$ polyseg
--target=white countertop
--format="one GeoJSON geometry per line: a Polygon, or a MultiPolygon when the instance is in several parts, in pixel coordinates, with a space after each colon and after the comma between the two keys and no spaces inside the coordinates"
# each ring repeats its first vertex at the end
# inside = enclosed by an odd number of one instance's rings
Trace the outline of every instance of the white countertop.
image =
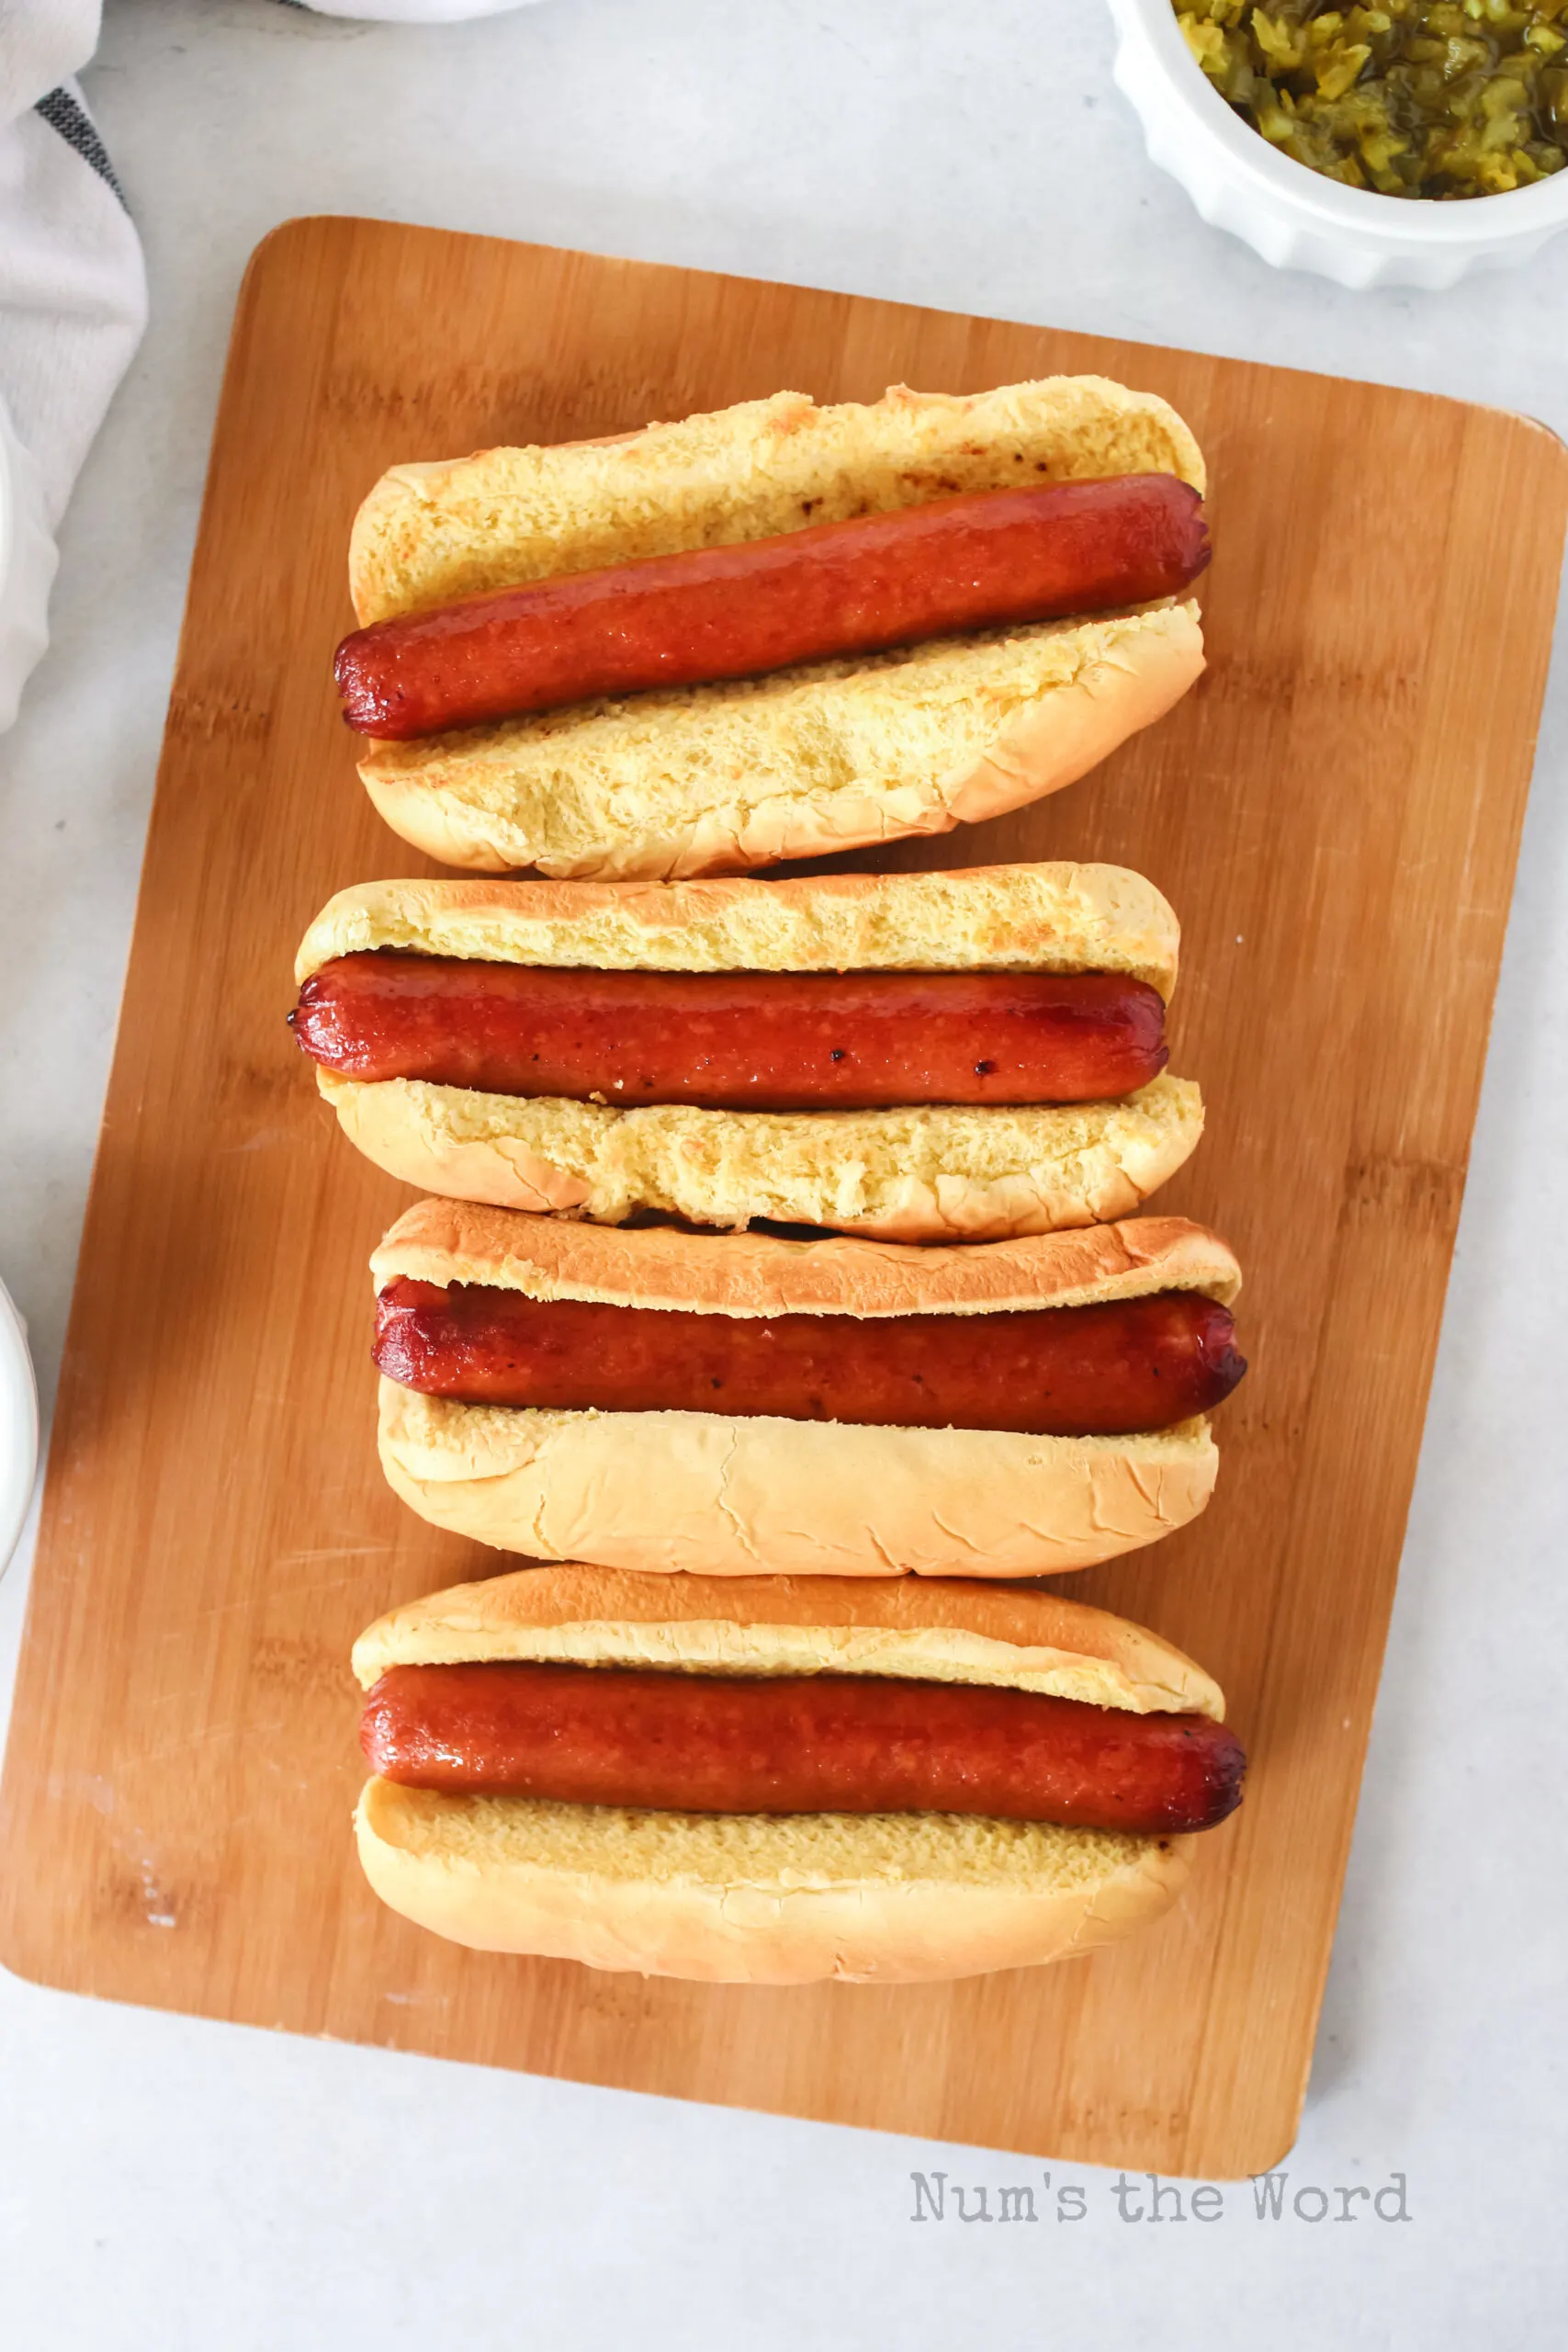
{"type": "MultiPolygon", "coordinates": [[[[0,2300],[14,2352],[313,2352],[332,2346],[785,2346],[1102,2345],[1449,2347],[1549,2342],[1563,2306],[1563,1763],[1559,1699],[1534,1667],[1563,1623],[1562,1307],[1543,1235],[1568,1208],[1568,657],[1560,639],[1423,1462],[1309,2102],[1278,2222],[1232,2187],[1215,2221],[1122,2222],[1105,2175],[998,2155],[694,2107],[80,2002],[0,1977],[0,2300]],[[1037,2225],[912,2222],[915,2169],[965,2186],[1032,2183],[1037,2225]],[[1408,2222],[1334,2195],[1325,2222],[1291,2214],[1299,2188],[1373,2188],[1405,2175],[1408,2222]],[[1083,2221],[1055,2219],[1065,2182],[1087,2191],[1083,2221]]],[[[1109,76],[1110,26],[1083,0],[558,0],[463,28],[409,30],[313,18],[266,0],[109,0],[103,49],[84,82],[147,244],[154,322],[67,517],[51,652],[0,754],[5,1040],[0,1069],[0,1271],[31,1323],[46,1407],[57,1370],[215,400],[235,291],[249,249],[283,217],[357,211],[809,283],[1406,383],[1528,411],[1568,435],[1568,237],[1522,277],[1475,280],[1446,295],[1355,295],[1270,269],[1199,221],[1178,189],[1150,170],[1109,76]]],[[[25,1595],[26,1548],[0,1592],[0,1683],[8,1688],[25,1595]]]]}

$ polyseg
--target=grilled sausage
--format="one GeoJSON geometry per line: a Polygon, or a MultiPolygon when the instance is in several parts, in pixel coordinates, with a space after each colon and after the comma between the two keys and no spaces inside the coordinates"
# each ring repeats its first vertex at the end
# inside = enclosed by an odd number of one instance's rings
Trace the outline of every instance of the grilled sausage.
{"type": "Polygon", "coordinates": [[[1209,546],[1199,493],[1171,474],[1145,473],[961,495],[900,510],[485,593],[441,608],[379,620],[340,645],[334,671],[348,723],[364,735],[404,739],[549,709],[591,698],[760,674],[793,664],[874,652],[954,633],[1111,609],[1176,594],[1208,563],[1209,546]]]}
{"type": "Polygon", "coordinates": [[[362,1717],[361,1744],[374,1770],[387,1779],[453,1793],[520,1795],[574,1803],[743,1814],[932,1812],[970,1814],[1142,1834],[1173,1834],[1213,1826],[1239,1804],[1246,1757],[1234,1734],[1206,1716],[1131,1712],[998,1688],[834,1675],[753,1678],[511,1662],[392,1667],[373,1688],[362,1717]]]}
{"type": "Polygon", "coordinates": [[[572,1300],[536,1300],[518,1291],[483,1284],[438,1285],[401,1276],[378,1295],[374,1356],[382,1373],[405,1386],[473,1404],[616,1411],[683,1410],[901,1427],[957,1427],[1062,1435],[1122,1435],[1167,1427],[1221,1402],[1245,1373],[1228,1309],[1198,1293],[1176,1292],[1090,1306],[966,1315],[919,1314],[885,1317],[799,1314],[765,1317],[658,1310],[572,1300]]]}
{"type": "Polygon", "coordinates": [[[362,1081],[406,1078],[509,1095],[767,1111],[867,1108],[924,1103],[1028,1104],[1114,1099],[1149,1082],[1166,1064],[1163,1000],[1147,983],[1116,976],[966,973],[659,973],[542,967],[382,951],[351,954],[328,963],[306,981],[290,1021],[301,1047],[324,1066],[362,1081]]]}

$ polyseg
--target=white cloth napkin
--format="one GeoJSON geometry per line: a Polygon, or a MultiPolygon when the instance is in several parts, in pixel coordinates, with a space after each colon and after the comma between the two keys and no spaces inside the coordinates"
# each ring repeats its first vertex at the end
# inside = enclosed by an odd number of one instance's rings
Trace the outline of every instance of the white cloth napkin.
{"type": "MultiPolygon", "coordinates": [[[[148,294],[140,242],[102,142],[73,75],[92,56],[98,40],[102,0],[0,0],[0,732],[12,724],[23,683],[47,646],[47,605],[56,563],[54,535],[78,471],[145,328],[148,294]]],[[[502,13],[529,0],[307,0],[320,14],[403,22],[446,22],[502,13]]]]}
{"type": "Polygon", "coordinates": [[[72,75],[92,54],[98,36],[99,0],[0,0],[0,729],[11,724],[23,682],[47,644],[46,602],[55,566],[53,534],[79,469],[146,323],[146,287],[140,244],[98,135],[72,75]]]}

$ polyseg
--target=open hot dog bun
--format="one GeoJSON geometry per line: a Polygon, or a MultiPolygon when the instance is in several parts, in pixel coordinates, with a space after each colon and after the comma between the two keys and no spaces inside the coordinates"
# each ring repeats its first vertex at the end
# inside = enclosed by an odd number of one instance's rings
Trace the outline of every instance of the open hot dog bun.
{"type": "Polygon", "coordinates": [[[351,1141],[381,1168],[410,1184],[523,1210],[618,1224],[641,1208],[731,1229],[760,1218],[911,1242],[1037,1234],[1131,1215],[1187,1159],[1202,1134],[1202,1102],[1196,1084],[1164,1075],[1122,1102],[1003,1111],[944,1106],[858,1113],[751,1114],[662,1105],[621,1113],[607,1105],[484,1094],[400,1080],[362,1085],[319,1070],[317,1082],[351,1141]]]}
{"type": "MultiPolygon", "coordinates": [[[[973,1428],[906,1428],[705,1412],[536,1409],[467,1404],[381,1380],[378,1443],[384,1472],[398,1495],[431,1522],[502,1550],[637,1570],[740,1577],[770,1572],[861,1577],[901,1575],[1031,1577],[1077,1569],[1157,1540],[1201,1512],[1214,1487],[1219,1458],[1205,1418],[1134,1436],[1050,1437],[973,1428]]],[[[661,1228],[601,1229],[448,1201],[427,1201],[400,1218],[371,1261],[378,1287],[402,1277],[695,1313],[967,1316],[1134,1298],[1186,1288],[1228,1303],[1240,1286],[1235,1258],[1220,1239],[1184,1220],[1153,1218],[970,1249],[910,1249],[840,1238],[802,1243],[764,1235],[694,1236],[661,1228]]]]}
{"type": "MultiPolygon", "coordinates": [[[[373,1778],[355,1816],[360,1859],[372,1887],[391,1907],[431,1930],[476,1948],[574,1959],[590,1965],[716,1982],[798,1984],[833,1977],[886,1983],[927,1981],[1048,1962],[1100,1945],[1159,1914],[1188,1875],[1193,1838],[1086,1830],[953,1814],[697,1815],[502,1797],[455,1796],[373,1778]]],[[[1150,1632],[1053,1595],[937,1582],[882,1587],[768,1575],[738,1586],[689,1573],[650,1579],[573,1566],[521,1572],[434,1596],[381,1619],[355,1645],[355,1670],[367,1690],[391,1667],[465,1661],[539,1661],[760,1677],[831,1673],[991,1685],[1128,1711],[1224,1717],[1223,1694],[1201,1668],[1150,1632]]]]}
{"type": "Polygon", "coordinates": [[[669,1310],[758,1317],[807,1313],[881,1317],[940,1313],[960,1315],[1086,1305],[1172,1290],[1196,1290],[1228,1306],[1241,1290],[1241,1271],[1230,1247],[1206,1228],[1179,1217],[1147,1217],[976,1248],[939,1246],[919,1249],[835,1237],[804,1241],[761,1233],[697,1238],[668,1226],[603,1229],[432,1197],[400,1216],[370,1259],[378,1285],[402,1274],[425,1282],[491,1284],[541,1299],[570,1298],[669,1310]]]}
{"type": "Polygon", "coordinates": [[[1191,1838],[1154,1838],[945,1815],[746,1816],[657,1814],[512,1799],[458,1798],[372,1778],[355,1815],[360,1861],[375,1894],[421,1927],[469,1947],[577,1961],[592,1967],[706,1982],[797,1984],[829,1979],[891,1984],[937,1981],[1042,1963],[1089,1951],[1155,1918],[1173,1902],[1190,1873],[1191,1838]]]}
{"type": "Polygon", "coordinates": [[[350,588],[361,625],[545,576],[784,533],[798,523],[807,499],[817,524],[905,507],[954,492],[1013,487],[1019,474],[1065,480],[1167,470],[1203,492],[1204,468],[1196,440],[1168,403],[1098,377],[1043,379],[970,395],[922,394],[894,386],[878,403],[818,406],[793,391],[605,439],[486,450],[460,459],[398,465],[382,477],[358,509],[350,541],[350,588]]]}
{"type": "Polygon", "coordinates": [[[1012,969],[1126,974],[1171,997],[1177,978],[1179,935],[1176,915],[1161,893],[1140,874],[1114,865],[1063,861],[942,871],[668,883],[378,881],[337,892],[310,925],[296,956],[295,977],[301,983],[336,956],[384,949],[530,965],[687,972],[1012,969]]]}
{"type": "MultiPolygon", "coordinates": [[[[732,1228],[760,1217],[913,1241],[1036,1233],[1130,1215],[1184,1162],[1202,1133],[1198,1087],[1165,1073],[1121,1102],[1004,1109],[936,1105],[888,1110],[774,1114],[508,1096],[405,1079],[362,1081],[318,1068],[318,1084],[352,1141],[380,1167],[412,1185],[457,1197],[615,1224],[643,1209],[732,1228]]],[[[1110,865],[1045,863],[945,872],[668,884],[384,881],[340,892],[313,922],[299,950],[296,977],[303,983],[335,956],[384,950],[502,962],[667,972],[919,970],[1122,973],[1170,997],[1177,973],[1179,929],[1168,902],[1142,876],[1110,865]]]]}
{"type": "Polygon", "coordinates": [[[432,858],[469,871],[500,873],[531,867],[547,876],[621,878],[720,874],[946,831],[1005,814],[1077,781],[1131,736],[1163,717],[1201,675],[1204,659],[1196,604],[1187,602],[1078,622],[1053,622],[842,663],[823,663],[752,681],[652,693],[412,741],[378,743],[358,767],[377,810],[394,831],[432,858]]]}
{"type": "Polygon", "coordinates": [[[366,1690],[394,1664],[533,1660],[750,1674],[840,1672],[1008,1687],[1142,1713],[1189,1712],[1224,1720],[1224,1697],[1211,1676],[1159,1636],[1108,1611],[1045,1591],[933,1580],[877,1584],[781,1575],[735,1581],[684,1572],[662,1578],[572,1563],[506,1574],[422,1598],[390,1611],[367,1629],[354,1645],[352,1670],[366,1690]]]}
{"type": "Polygon", "coordinates": [[[637,1569],[742,1576],[771,1571],[842,1576],[953,1575],[1034,1578],[1087,1567],[1172,1533],[1206,1508],[1217,1478],[1218,1453],[1204,1418],[1142,1436],[1067,1438],[964,1430],[901,1430],[805,1420],[669,1412],[630,1415],[476,1407],[420,1394],[382,1379],[378,1424],[379,1458],[393,1491],[431,1523],[501,1550],[548,1560],[576,1555],[637,1569]]]}
{"type": "MultiPolygon", "coordinates": [[[[1073,622],[1040,622],[743,681],[649,693],[372,749],[359,772],[392,829],[438,859],[476,871],[625,877],[724,872],[928,832],[998,815],[1071,783],[1180,698],[1204,664],[1196,605],[1181,601],[1073,622]]],[[[893,389],[878,403],[822,408],[794,392],[604,441],[482,452],[462,460],[396,467],[372,490],[355,524],[349,569],[356,615],[368,623],[518,583],[721,544],[1026,482],[1167,471],[1202,490],[1203,464],[1190,433],[1167,403],[1096,378],[1046,379],[956,398],[893,389]]]]}

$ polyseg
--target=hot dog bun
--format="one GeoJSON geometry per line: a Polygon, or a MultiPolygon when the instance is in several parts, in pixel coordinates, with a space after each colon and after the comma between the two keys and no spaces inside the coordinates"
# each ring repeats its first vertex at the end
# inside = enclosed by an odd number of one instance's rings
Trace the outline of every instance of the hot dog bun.
{"type": "Polygon", "coordinates": [[[669,883],[378,881],[337,892],[310,924],[296,958],[295,978],[300,984],[337,956],[382,949],[528,965],[661,971],[1023,970],[1054,973],[1107,972],[1143,980],[1168,1001],[1176,983],[1180,933],[1173,910],[1154,885],[1132,870],[1101,863],[1039,862],[943,871],[669,883]]]}
{"type": "Polygon", "coordinates": [[[616,1414],[469,1406],[418,1393],[382,1379],[378,1425],[379,1459],[392,1489],[427,1521],[497,1549],[549,1560],[576,1556],[637,1570],[742,1576],[768,1571],[845,1576],[951,1575],[1033,1578],[1081,1569],[1158,1540],[1200,1515],[1214,1490],[1219,1457],[1205,1418],[1134,1437],[1040,1437],[961,1429],[917,1430],[675,1412],[616,1414]]]}
{"type": "Polygon", "coordinates": [[[1198,1086],[1165,1074],[1122,1102],[1011,1110],[942,1107],[839,1113],[754,1114],[672,1106],[631,1109],[555,1100],[534,1102],[400,1080],[361,1084],[318,1069],[318,1084],[351,1140],[377,1164],[406,1183],[516,1209],[619,1224],[641,1208],[729,1229],[757,1219],[810,1225],[904,1243],[1037,1235],[1131,1215],[1187,1160],[1202,1133],[1203,1111],[1198,1086]]]}
{"type": "Polygon", "coordinates": [[[591,1967],[714,1983],[798,1984],[829,1979],[883,1984],[931,1982],[1046,1962],[1090,1951],[1156,1917],[1178,1895],[1190,1869],[1192,1838],[1150,1838],[950,1815],[739,1816],[644,1813],[518,1799],[456,1797],[371,1779],[355,1815],[359,1857],[371,1888],[392,1909],[445,1938],[474,1948],[577,1961],[591,1967]]]}
{"type": "MultiPolygon", "coordinates": [[[[576,1959],[590,1965],[718,1982],[927,1981],[1043,1962],[1092,1948],[1158,1915],[1180,1890],[1193,1841],[937,1815],[744,1816],[681,1815],[502,1798],[452,1797],[371,1780],[355,1815],[360,1859],[373,1889],[393,1908],[437,1933],[479,1948],[576,1959]]],[[[573,1566],[521,1572],[434,1596],[383,1618],[355,1644],[354,1668],[367,1689],[391,1666],[465,1660],[545,1659],[740,1674],[843,1672],[987,1683],[1144,1713],[1224,1713],[1222,1692],[1193,1662],[1142,1627],[1056,1597],[942,1582],[880,1587],[766,1575],[735,1587],[704,1577],[637,1577],[573,1566]]]]}
{"type": "Polygon", "coordinates": [[[1099,478],[1142,471],[1168,471],[1204,492],[1204,463],[1194,437],[1169,404],[1100,377],[1048,378],[968,395],[925,394],[893,386],[877,403],[818,406],[807,395],[792,391],[599,440],[490,449],[463,458],[395,466],[378,481],[360,507],[351,532],[350,588],[360,624],[543,577],[585,571],[632,560],[774,536],[800,524],[808,501],[814,524],[896,510],[959,492],[1016,487],[1021,480],[1099,478]]]}
{"type": "Polygon", "coordinates": [[[697,1238],[665,1226],[606,1228],[541,1218],[448,1199],[431,1198],[412,1205],[389,1229],[369,1261],[378,1288],[401,1275],[436,1283],[478,1283],[515,1290],[538,1299],[567,1298],[667,1310],[755,1317],[811,1313],[864,1317],[942,1313],[959,1315],[1080,1306],[1192,1289],[1229,1306],[1241,1289],[1241,1270],[1229,1246],[1204,1227],[1179,1217],[1146,1217],[975,1248],[942,1246],[918,1249],[836,1237],[802,1241],[757,1233],[697,1238]]]}
{"type": "MultiPolygon", "coordinates": [[[[382,1466],[396,1493],[431,1522],[503,1550],[658,1573],[1036,1577],[1080,1568],[1154,1541],[1197,1516],[1212,1496],[1219,1458],[1205,1419],[1130,1437],[1045,1437],[966,1429],[910,1429],[678,1411],[624,1413],[468,1406],[381,1381],[378,1440],[382,1466]]],[[[982,1312],[1130,1297],[1182,1286],[1228,1300],[1240,1272],[1224,1242],[1180,1219],[1155,1219],[972,1250],[904,1250],[843,1238],[800,1244],[761,1235],[695,1237],[657,1228],[615,1232],[434,1201],[407,1213],[374,1254],[375,1278],[471,1283],[691,1311],[847,1313],[982,1312]]]]}
{"type": "MultiPolygon", "coordinates": [[[[761,1217],[911,1241],[1032,1234],[1130,1215],[1180,1166],[1202,1134],[1202,1105],[1197,1086],[1165,1074],[1121,1102],[1022,1109],[942,1107],[841,1113],[772,1114],[525,1099],[402,1080],[364,1083],[318,1068],[318,1084],[353,1142],[402,1182],[455,1197],[615,1224],[642,1208],[731,1228],[761,1217]]],[[[1179,930],[1169,905],[1144,877],[1116,866],[1056,863],[918,874],[668,884],[385,882],[338,893],[311,925],[298,955],[301,983],[336,956],[387,948],[489,960],[661,970],[1022,970],[1123,973],[1170,995],[1177,977],[1179,930]]]]}
{"type": "MultiPolygon", "coordinates": [[[[372,750],[359,772],[392,829],[444,862],[491,873],[529,866],[552,876],[694,876],[847,849],[993,817],[1069,784],[1175,703],[1202,671],[1202,644],[1194,605],[1159,605],[1082,622],[1051,622],[778,673],[767,679],[645,695],[372,750]]],[[[602,442],[481,452],[469,458],[392,469],[364,502],[351,538],[351,585],[361,622],[427,608],[472,593],[694,548],[766,537],[799,526],[1032,481],[1164,470],[1203,489],[1203,466],[1192,436],[1167,403],[1095,378],[1054,379],[959,398],[892,389],[879,403],[820,408],[795,392],[602,442]]]]}
{"type": "Polygon", "coordinates": [[[1079,622],[1049,623],[842,663],[824,663],[753,681],[644,695],[446,735],[376,744],[358,767],[376,808],[394,831],[434,859],[471,871],[615,878],[716,875],[950,831],[1007,813],[1077,781],[1129,737],[1164,716],[1201,675],[1204,659],[1197,606],[1190,602],[1079,622]]]}
{"type": "Polygon", "coordinates": [[[770,1574],[736,1581],[682,1572],[660,1577],[572,1563],[518,1571],[449,1589],[397,1608],[368,1627],[353,1647],[352,1670],[367,1690],[392,1666],[408,1664],[522,1660],[678,1668],[728,1674],[840,1672],[998,1686],[1145,1713],[1190,1712],[1224,1721],[1224,1696],[1211,1676],[1162,1637],[1111,1612],[1043,1590],[943,1580],[881,1583],[770,1574]]]}
{"type": "Polygon", "coordinates": [[[558,1214],[615,1226],[644,1208],[705,1225],[738,1229],[755,1219],[814,1226],[903,1243],[1039,1235],[1131,1215],[1183,1164],[1202,1135],[1203,1109],[1198,1086],[1165,1074],[1122,1102],[1010,1110],[953,1107],[787,1114],[712,1111],[680,1105],[618,1111],[608,1105],[494,1095],[402,1080],[361,1084],[318,1069],[317,1082],[351,1142],[404,1183],[526,1212],[558,1214]]]}

